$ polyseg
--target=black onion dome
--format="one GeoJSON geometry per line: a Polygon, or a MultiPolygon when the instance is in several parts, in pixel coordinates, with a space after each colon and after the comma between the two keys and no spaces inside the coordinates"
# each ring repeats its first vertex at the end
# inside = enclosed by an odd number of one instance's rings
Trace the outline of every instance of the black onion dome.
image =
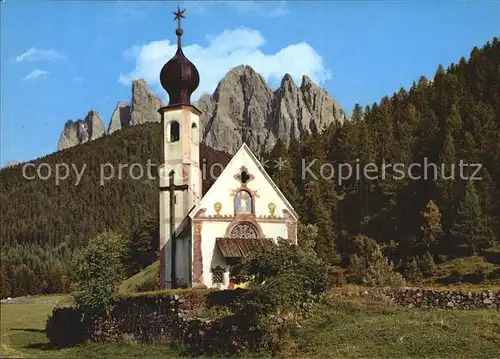
{"type": "Polygon", "coordinates": [[[191,105],[190,95],[198,88],[200,79],[198,71],[192,62],[185,57],[179,42],[179,45],[176,53],[163,67],[160,73],[160,80],[162,87],[166,90],[169,95],[169,102],[168,106],[177,105],[191,105]]]}

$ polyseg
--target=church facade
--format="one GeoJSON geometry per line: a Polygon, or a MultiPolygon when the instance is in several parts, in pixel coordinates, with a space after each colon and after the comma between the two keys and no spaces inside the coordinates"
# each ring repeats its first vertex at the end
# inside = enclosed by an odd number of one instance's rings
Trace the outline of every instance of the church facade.
{"type": "MultiPolygon", "coordinates": [[[[296,244],[298,215],[268,175],[265,169],[244,142],[206,194],[202,198],[202,173],[200,169],[200,111],[191,104],[190,97],[199,85],[199,74],[196,68],[183,54],[181,43],[182,31],[179,26],[176,32],[178,39],[177,53],[163,67],[160,74],[160,81],[169,95],[169,104],[158,111],[162,115],[163,143],[163,165],[160,172],[160,288],[205,286],[209,288],[215,287],[224,289],[230,287],[231,267],[251,251],[261,247],[275,245],[280,237],[296,244]]],[[[183,11],[178,11],[175,19],[183,18],[183,11]]]]}

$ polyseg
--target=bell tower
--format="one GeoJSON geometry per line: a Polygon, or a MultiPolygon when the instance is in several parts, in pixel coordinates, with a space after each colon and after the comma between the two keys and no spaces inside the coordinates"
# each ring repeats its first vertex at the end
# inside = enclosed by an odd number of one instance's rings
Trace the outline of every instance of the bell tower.
{"type": "Polygon", "coordinates": [[[182,50],[181,42],[183,31],[180,27],[180,22],[184,17],[184,10],[177,9],[174,19],[179,23],[176,30],[177,40],[177,50],[175,54],[163,67],[160,73],[160,82],[169,95],[169,101],[168,105],[159,109],[163,133],[162,144],[163,164],[160,170],[159,226],[160,232],[160,288],[165,289],[171,288],[172,256],[171,209],[170,194],[166,187],[170,186],[169,175],[174,170],[173,183],[177,186],[183,186],[184,190],[175,191],[173,208],[175,215],[174,223],[175,233],[175,274],[179,285],[182,281],[189,285],[191,270],[191,236],[185,237],[180,236],[185,225],[184,220],[191,209],[198,203],[202,195],[202,179],[200,167],[200,124],[199,117],[201,112],[191,104],[190,96],[197,88],[199,84],[199,74],[197,69],[185,56],[182,50]]]}

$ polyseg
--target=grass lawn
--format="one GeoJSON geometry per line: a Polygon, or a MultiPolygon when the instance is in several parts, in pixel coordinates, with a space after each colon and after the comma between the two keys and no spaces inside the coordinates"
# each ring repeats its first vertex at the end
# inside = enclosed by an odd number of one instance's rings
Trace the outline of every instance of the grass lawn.
{"type": "Polygon", "coordinates": [[[295,353],[302,357],[339,358],[487,358],[500,358],[500,311],[494,310],[433,310],[397,308],[389,304],[366,297],[346,297],[343,293],[333,293],[319,309],[317,313],[303,324],[296,334],[296,340],[290,344],[290,354],[295,353]]]}
{"type": "Polygon", "coordinates": [[[119,293],[127,293],[136,292],[139,287],[145,283],[149,281],[153,280],[158,277],[158,273],[160,269],[160,261],[158,260],[152,264],[136,274],[129,278],[123,281],[119,289],[119,293]]]}
{"type": "MultiPolygon", "coordinates": [[[[303,322],[293,338],[286,340],[287,344],[283,351],[283,355],[307,358],[500,358],[500,310],[472,310],[468,311],[442,310],[403,309],[370,297],[357,295],[359,288],[344,287],[334,291],[316,311],[312,317],[303,322]]],[[[2,357],[92,358],[113,357],[155,357],[178,358],[181,354],[163,346],[149,346],[137,344],[124,345],[87,343],[71,348],[58,350],[51,348],[43,332],[46,319],[57,301],[69,301],[67,296],[42,296],[20,300],[17,304],[1,304],[1,344],[2,357]]]]}
{"type": "Polygon", "coordinates": [[[133,357],[152,358],[163,357],[178,358],[179,354],[166,347],[139,345],[101,344],[92,343],[84,344],[74,347],[60,350],[51,348],[44,333],[45,324],[47,317],[51,312],[54,305],[57,301],[68,301],[68,297],[62,296],[39,296],[41,297],[23,299],[19,304],[1,304],[1,358],[78,358],[133,357]]]}

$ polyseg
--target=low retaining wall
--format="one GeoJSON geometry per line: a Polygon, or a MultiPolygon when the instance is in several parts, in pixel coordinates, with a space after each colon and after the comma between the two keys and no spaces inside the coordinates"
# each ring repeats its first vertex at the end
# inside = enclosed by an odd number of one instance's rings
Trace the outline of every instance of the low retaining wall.
{"type": "MultiPolygon", "coordinates": [[[[55,308],[52,316],[47,325],[47,334],[53,344],[71,345],[83,340],[123,343],[138,342],[173,345],[183,347],[189,354],[202,355],[222,353],[236,354],[249,349],[255,350],[262,347],[268,333],[264,329],[252,326],[242,312],[214,320],[203,319],[194,317],[198,309],[214,305],[227,306],[240,295],[241,291],[235,290],[193,295],[160,295],[156,294],[119,299],[110,315],[105,317],[97,317],[82,313],[77,308],[55,308]]],[[[438,308],[445,309],[475,309],[484,308],[500,310],[500,291],[466,292],[411,288],[374,288],[361,292],[384,298],[404,307],[438,308]]],[[[282,325],[285,321],[275,317],[277,325],[282,325]]]]}
{"type": "Polygon", "coordinates": [[[124,299],[117,301],[114,308],[109,317],[98,318],[90,328],[88,335],[88,339],[98,342],[132,342],[137,341],[149,343],[159,343],[173,341],[179,334],[181,321],[180,317],[185,312],[189,312],[193,309],[183,309],[184,299],[177,295],[154,297],[133,297],[124,299]]]}
{"type": "Polygon", "coordinates": [[[443,291],[430,289],[410,288],[382,288],[376,290],[376,293],[392,301],[398,305],[409,307],[437,308],[444,309],[500,309],[500,291],[467,292],[459,291],[443,291]]]}
{"type": "MultiPolygon", "coordinates": [[[[89,329],[88,339],[97,342],[114,342],[118,343],[139,342],[180,346],[188,353],[197,355],[206,354],[214,354],[218,352],[236,354],[256,346],[262,341],[263,332],[257,328],[250,326],[236,315],[232,315],[216,320],[204,319],[193,317],[197,308],[201,308],[201,302],[193,304],[191,299],[176,295],[159,298],[129,298],[118,302],[109,317],[99,318],[89,329]]],[[[236,292],[217,292],[215,301],[227,302],[229,297],[233,298],[236,292]]],[[[208,305],[214,299],[209,295],[203,304],[208,305]]]]}

